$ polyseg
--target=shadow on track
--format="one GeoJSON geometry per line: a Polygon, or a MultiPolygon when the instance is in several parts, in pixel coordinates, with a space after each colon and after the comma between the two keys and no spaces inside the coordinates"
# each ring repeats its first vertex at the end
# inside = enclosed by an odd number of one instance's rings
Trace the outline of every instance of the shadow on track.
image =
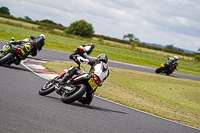
{"type": "Polygon", "coordinates": [[[4,64],[2,65],[0,65],[0,67],[3,67],[11,69],[20,70],[28,72],[32,72],[28,70],[29,69],[19,67],[17,66],[11,66],[4,64]]]}
{"type": "Polygon", "coordinates": [[[168,75],[167,75],[164,73],[160,73],[157,75],[167,76],[177,78],[181,79],[181,77],[176,76],[172,74],[168,75]]]}
{"type": "Polygon", "coordinates": [[[87,104],[87,106],[77,102],[75,102],[69,105],[80,107],[84,107],[85,108],[97,110],[106,112],[110,112],[124,114],[129,114],[125,112],[112,110],[100,107],[94,106],[95,105],[90,105],[88,106],[87,104]]]}
{"type": "MultiPolygon", "coordinates": [[[[67,105],[79,107],[84,108],[92,109],[106,112],[110,112],[124,114],[129,114],[125,112],[112,110],[100,107],[99,107],[92,105],[88,105],[90,106],[86,105],[88,106],[82,104],[78,102],[74,102],[74,103],[69,104],[65,104],[67,105]]],[[[58,100],[58,99],[62,102],[60,99],[60,98],[55,97],[51,96],[45,96],[45,97],[54,99],[58,100]]],[[[66,103],[61,103],[64,104],[66,103]]]]}

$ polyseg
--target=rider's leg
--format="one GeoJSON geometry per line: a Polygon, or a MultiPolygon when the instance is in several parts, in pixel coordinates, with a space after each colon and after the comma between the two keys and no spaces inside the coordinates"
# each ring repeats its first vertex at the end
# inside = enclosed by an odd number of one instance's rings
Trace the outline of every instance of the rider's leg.
{"type": "Polygon", "coordinates": [[[81,72],[79,68],[75,67],[71,68],[73,69],[68,70],[68,71],[61,80],[60,82],[61,86],[63,84],[68,80],[75,74],[80,74],[81,72]]]}

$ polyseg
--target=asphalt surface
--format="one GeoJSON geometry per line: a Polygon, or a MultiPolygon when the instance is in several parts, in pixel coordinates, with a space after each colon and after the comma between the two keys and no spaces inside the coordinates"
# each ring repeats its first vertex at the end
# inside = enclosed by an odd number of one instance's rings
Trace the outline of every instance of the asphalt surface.
{"type": "MultiPolygon", "coordinates": [[[[49,95],[44,97],[39,95],[38,91],[47,80],[37,76],[30,71],[25,68],[21,65],[15,66],[17,65],[5,66],[0,66],[0,73],[1,77],[0,84],[0,132],[5,133],[75,133],[137,133],[199,133],[200,130],[184,125],[151,115],[134,109],[119,105],[115,103],[96,97],[94,99],[90,106],[85,106],[77,102],[70,104],[66,104],[62,103],[59,96],[55,93],[49,95]]],[[[57,52],[46,50],[44,50],[38,54],[37,58],[40,59],[62,60],[68,59],[68,55],[64,53],[57,52]]]]}

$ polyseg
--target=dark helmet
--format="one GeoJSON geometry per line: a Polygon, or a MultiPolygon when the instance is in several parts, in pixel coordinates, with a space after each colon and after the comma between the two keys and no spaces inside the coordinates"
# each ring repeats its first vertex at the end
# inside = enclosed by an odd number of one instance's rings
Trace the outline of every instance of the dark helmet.
{"type": "Polygon", "coordinates": [[[106,54],[100,54],[97,56],[97,60],[102,61],[106,63],[108,62],[108,58],[106,54]]]}
{"type": "Polygon", "coordinates": [[[92,42],[90,45],[92,48],[93,50],[95,46],[92,42]]]}

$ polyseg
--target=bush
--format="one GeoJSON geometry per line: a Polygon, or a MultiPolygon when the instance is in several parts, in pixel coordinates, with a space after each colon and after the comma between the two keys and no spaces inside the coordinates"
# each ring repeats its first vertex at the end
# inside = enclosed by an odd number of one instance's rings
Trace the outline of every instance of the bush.
{"type": "Polygon", "coordinates": [[[197,61],[200,61],[200,55],[197,55],[193,58],[197,61]]]}

